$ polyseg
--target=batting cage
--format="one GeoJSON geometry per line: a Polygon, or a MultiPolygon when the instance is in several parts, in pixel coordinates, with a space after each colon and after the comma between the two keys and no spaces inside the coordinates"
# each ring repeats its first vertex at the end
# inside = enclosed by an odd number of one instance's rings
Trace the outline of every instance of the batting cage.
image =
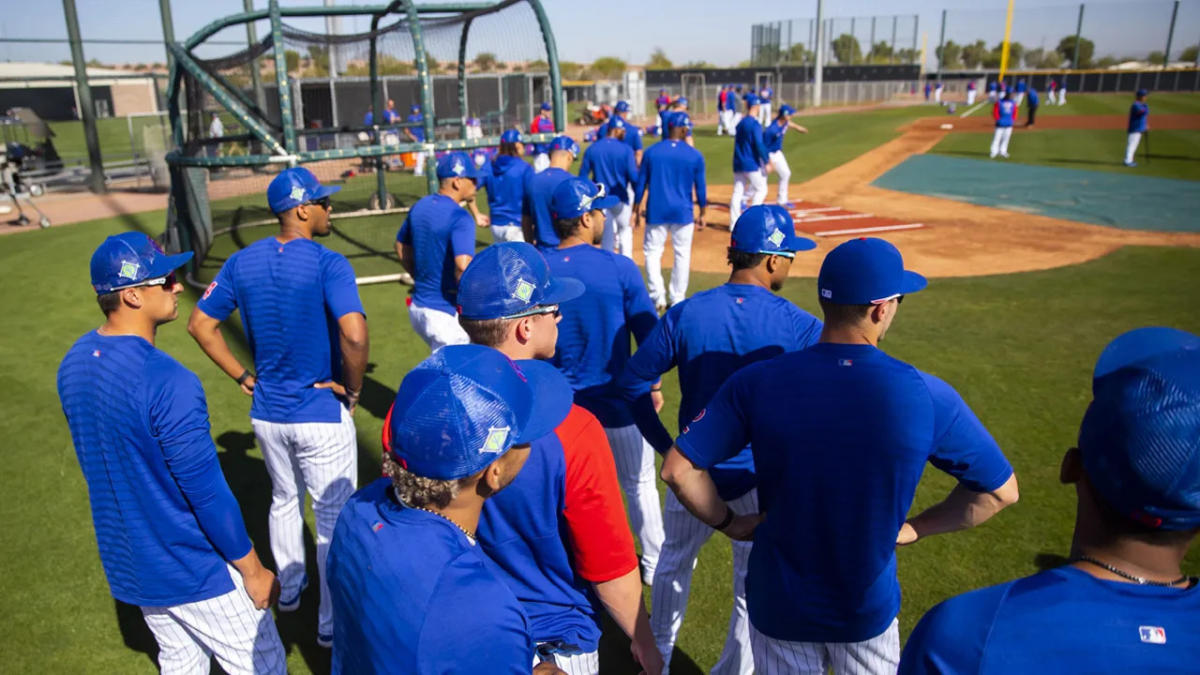
{"type": "MultiPolygon", "coordinates": [[[[198,286],[207,283],[233,251],[275,232],[278,224],[266,205],[266,186],[283,167],[304,165],[324,183],[343,187],[334,199],[333,235],[323,243],[349,257],[360,283],[395,280],[402,271],[394,251],[395,235],[410,204],[436,189],[436,157],[453,150],[492,152],[506,128],[526,130],[543,102],[552,102],[555,128],[566,128],[554,38],[539,0],[432,4],[395,0],[389,4],[284,8],[272,0],[269,7],[216,20],[183,42],[167,44],[172,63],[167,95],[174,150],[167,154],[171,186],[165,242],[170,249],[195,251],[188,279],[198,286]],[[360,33],[340,31],[342,20],[368,24],[360,33]],[[229,53],[228,42],[241,35],[246,48],[229,53]]],[[[525,142],[548,142],[553,134],[522,134],[525,142]]]]}

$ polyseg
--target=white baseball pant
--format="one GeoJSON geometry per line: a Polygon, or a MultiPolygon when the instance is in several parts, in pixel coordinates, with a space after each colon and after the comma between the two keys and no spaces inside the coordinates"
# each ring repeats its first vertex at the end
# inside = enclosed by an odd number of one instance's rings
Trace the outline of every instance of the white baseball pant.
{"type": "Polygon", "coordinates": [[[934,87],[934,98],[936,102],[940,104],[942,101],[942,96],[944,89],[943,87],[934,87]]]}
{"type": "Polygon", "coordinates": [[[426,154],[423,152],[417,152],[414,159],[415,163],[414,168],[414,176],[423,176],[426,160],[426,154]]]}
{"type": "Polygon", "coordinates": [[[1065,105],[1066,99],[1066,95],[1067,91],[1065,86],[1059,88],[1058,95],[1058,103],[1061,107],[1061,105],[1065,105]]]}
{"type": "Polygon", "coordinates": [[[305,577],[304,522],[305,492],[312,495],[316,527],[316,548],[320,596],[318,612],[318,635],[333,635],[333,612],[326,581],[326,558],[337,518],[344,504],[357,488],[357,444],[355,424],[348,410],[340,405],[341,421],[334,423],[276,423],[252,418],[252,423],[272,484],[272,502],[269,518],[270,543],[281,587],[281,597],[287,598],[299,595],[305,577]]]}
{"type": "Polygon", "coordinates": [[[996,127],[994,133],[990,149],[990,157],[995,158],[998,154],[1003,157],[1008,157],[1008,148],[1009,142],[1012,132],[1012,127],[996,127]]]}
{"type": "Polygon", "coordinates": [[[622,427],[605,427],[604,430],[613,452],[619,483],[626,496],[630,524],[641,545],[642,579],[646,585],[652,584],[664,538],[662,511],[656,484],[656,474],[653,448],[645,441],[635,424],[622,427]]]}
{"type": "MultiPolygon", "coordinates": [[[[650,622],[657,646],[668,667],[675,643],[686,612],[690,591],[690,585],[699,552],[715,531],[690,514],[669,489],[663,513],[665,538],[656,570],[652,593],[650,622]]],[[[745,595],[745,581],[748,559],[752,546],[751,542],[732,541],[733,567],[733,603],[725,645],[718,661],[711,672],[718,675],[726,673],[732,675],[751,672],[753,667],[748,618],[745,595]]],[[[752,491],[728,503],[737,514],[758,513],[757,491],[752,491]]]]}
{"type": "Polygon", "coordinates": [[[883,675],[894,675],[897,671],[901,653],[899,640],[897,619],[893,619],[889,627],[879,635],[861,642],[843,643],[816,643],[781,641],[761,634],[751,625],[750,632],[755,672],[761,675],[806,674],[823,675],[831,670],[836,675],[850,674],[883,675]]]}
{"type": "Polygon", "coordinates": [[[510,225],[496,225],[494,224],[489,227],[493,236],[494,242],[524,242],[524,237],[520,224],[510,225]]]}
{"type": "Polygon", "coordinates": [[[730,211],[730,228],[732,232],[743,210],[742,205],[743,197],[749,200],[751,205],[760,205],[764,203],[767,192],[767,180],[764,170],[745,172],[735,172],[733,191],[729,207],[730,211]]]}
{"type": "Polygon", "coordinates": [[[998,99],[998,92],[994,91],[988,91],[987,95],[989,102],[996,102],[998,99]]]}
{"type": "Polygon", "coordinates": [[[1014,99],[1015,104],[1019,107],[1023,101],[1025,96],[1025,92],[1018,92],[1014,94],[1014,99]]]}
{"type": "Polygon", "coordinates": [[[550,167],[549,153],[537,153],[534,158],[533,165],[535,173],[539,173],[550,167]]]}
{"type": "MultiPolygon", "coordinates": [[[[553,661],[557,667],[568,675],[598,675],[600,671],[598,651],[594,651],[586,653],[566,655],[557,653],[552,654],[553,661]]],[[[544,660],[535,650],[533,665],[535,667],[544,660]]],[[[538,643],[539,647],[546,643],[538,643]]]]}
{"type": "Polygon", "coordinates": [[[718,114],[718,122],[717,135],[722,135],[726,133],[732,135],[733,131],[730,124],[732,120],[732,111],[721,109],[718,114]]]}
{"type": "Polygon", "coordinates": [[[408,312],[410,323],[413,329],[429,346],[432,352],[444,346],[455,344],[466,344],[471,341],[458,322],[456,314],[451,314],[441,310],[423,307],[414,302],[408,305],[408,312]]]}
{"type": "Polygon", "coordinates": [[[1128,135],[1125,157],[1125,163],[1132,163],[1134,160],[1135,154],[1140,142],[1142,136],[1142,132],[1130,132],[1128,135]]]}
{"type": "Polygon", "coordinates": [[[974,105],[977,95],[977,90],[969,89],[967,92],[967,106],[974,105]]]}
{"type": "Polygon", "coordinates": [[[647,289],[656,306],[666,305],[668,298],[662,272],[662,259],[668,234],[670,237],[674,253],[673,265],[669,293],[669,299],[671,306],[685,300],[690,273],[690,261],[692,242],[694,231],[694,223],[665,225],[646,225],[643,248],[647,278],[647,289]]]}
{"type": "Polygon", "coordinates": [[[778,177],[777,204],[787,207],[788,203],[789,183],[791,175],[790,167],[784,154],[782,151],[776,151],[769,154],[768,158],[778,177]]]}
{"type": "Polygon", "coordinates": [[[227,593],[210,599],[167,607],[141,606],[146,623],[159,645],[158,664],[162,674],[208,675],[212,660],[215,656],[223,671],[231,675],[286,672],[286,654],[270,611],[256,609],[246,592],[241,574],[231,565],[226,565],[236,587],[227,593]]]}
{"type": "Polygon", "coordinates": [[[732,127],[736,132],[736,128],[744,116],[741,112],[735,110],[733,113],[732,127]]]}
{"type": "Polygon", "coordinates": [[[605,225],[602,242],[602,248],[606,251],[613,251],[632,259],[632,231],[631,222],[632,206],[627,203],[620,203],[605,210],[605,225]]]}

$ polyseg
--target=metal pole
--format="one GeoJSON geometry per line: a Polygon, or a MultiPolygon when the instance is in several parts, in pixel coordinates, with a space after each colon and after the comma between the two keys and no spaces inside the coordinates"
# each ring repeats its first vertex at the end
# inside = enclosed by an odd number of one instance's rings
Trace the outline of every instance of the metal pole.
{"type": "Polygon", "coordinates": [[[463,26],[459,47],[458,62],[458,99],[460,110],[461,130],[461,138],[467,139],[467,126],[465,122],[468,116],[466,70],[467,42],[472,19],[468,19],[463,26]]]}
{"type": "Polygon", "coordinates": [[[892,55],[889,61],[891,63],[895,63],[896,53],[897,28],[898,26],[898,15],[893,15],[893,22],[891,40],[892,55]]]}
{"type": "Polygon", "coordinates": [[[850,64],[853,65],[854,53],[853,55],[852,47],[853,41],[857,40],[856,39],[855,32],[855,18],[851,16],[850,23],[850,35],[852,39],[850,53],[849,55],[850,59],[850,64]]]}
{"type": "Polygon", "coordinates": [[[1175,0],[1173,7],[1167,41],[1164,53],[1163,69],[1165,69],[1169,61],[1172,45],[1174,31],[1176,24],[1177,15],[1180,4],[1179,0],[1175,0]]]}
{"type": "Polygon", "coordinates": [[[298,149],[293,114],[282,31],[281,15],[279,9],[278,0],[269,0],[269,9],[273,46],[277,92],[280,110],[280,122],[283,132],[285,150],[289,154],[295,154],[298,149]]]}
{"type": "MultiPolygon", "coordinates": [[[[173,20],[171,10],[170,0],[159,0],[160,16],[162,24],[163,36],[165,42],[175,42],[175,38],[173,26],[173,20]]],[[[173,63],[173,55],[167,50],[166,59],[167,68],[169,72],[173,63]]]]}
{"type": "Polygon", "coordinates": [[[1009,0],[1008,4],[1005,28],[1004,40],[1002,45],[1000,71],[998,80],[1003,81],[1007,70],[1010,50],[1009,49],[1010,45],[1011,31],[1013,14],[1014,0],[1009,0]]]}
{"type": "Polygon", "coordinates": [[[63,0],[63,5],[75,74],[75,86],[79,103],[76,109],[82,120],[90,167],[88,183],[91,191],[98,194],[106,193],[104,170],[96,125],[95,113],[92,96],[88,82],[77,14],[74,0],[63,0]]]}
{"type": "MultiPolygon", "coordinates": [[[[332,78],[336,78],[339,68],[337,50],[337,45],[331,42],[328,46],[329,76],[332,78]]],[[[329,15],[325,17],[326,31],[327,35],[335,35],[339,32],[340,24],[340,17],[335,15],[329,15]]],[[[324,0],[324,7],[334,7],[334,0],[324,0]]]]}
{"type": "Polygon", "coordinates": [[[547,50],[551,88],[555,103],[553,112],[555,128],[560,133],[566,130],[566,114],[563,108],[562,86],[560,68],[554,35],[548,19],[540,0],[529,0],[529,3],[535,11],[547,50]]]}
{"type": "Polygon", "coordinates": [[[823,8],[823,0],[817,0],[816,15],[816,40],[813,97],[813,107],[820,107],[822,102],[823,69],[824,65],[824,27],[822,18],[823,8]]]}
{"type": "Polygon", "coordinates": [[[917,38],[919,31],[919,15],[914,15],[914,25],[912,45],[912,52],[915,59],[917,52],[917,38]]]}
{"type": "MultiPolygon", "coordinates": [[[[416,58],[417,76],[420,83],[419,95],[423,114],[423,123],[426,144],[432,144],[435,140],[435,126],[434,122],[436,113],[433,104],[432,78],[429,71],[422,27],[416,6],[410,2],[405,4],[416,58]]],[[[439,190],[434,156],[431,151],[426,158],[426,171],[428,194],[434,194],[439,190]]]]}
{"type": "Polygon", "coordinates": [[[945,35],[947,12],[944,8],[942,12],[938,54],[938,62],[937,81],[942,82],[942,72],[944,68],[944,53],[945,35]]]}
{"type": "MultiPolygon", "coordinates": [[[[251,81],[254,92],[256,105],[263,114],[266,115],[266,105],[265,92],[262,84],[258,59],[254,59],[250,65],[250,69],[251,81]]],[[[255,25],[253,21],[246,21],[246,29],[248,46],[252,46],[258,43],[255,25]]],[[[253,10],[253,0],[243,0],[243,4],[245,11],[249,12],[253,10]]]]}
{"type": "MultiPolygon", "coordinates": [[[[1073,54],[1071,64],[1071,69],[1079,69],[1078,58],[1079,60],[1079,45],[1081,37],[1082,25],[1084,16],[1085,4],[1081,3],[1079,9],[1073,54]]],[[[1064,84],[1067,78],[1064,73],[1064,84]]]]}
{"type": "MultiPolygon", "coordinates": [[[[372,125],[375,131],[375,142],[382,145],[382,136],[379,131],[381,125],[383,104],[381,96],[378,67],[377,40],[376,30],[383,14],[374,14],[370,26],[371,37],[369,41],[369,73],[372,120],[372,125]]],[[[376,191],[378,208],[382,210],[388,207],[388,197],[383,155],[375,157],[374,164],[376,176],[376,191]]]]}
{"type": "Polygon", "coordinates": [[[871,19],[870,37],[869,41],[870,45],[868,50],[868,54],[872,52],[875,45],[875,37],[876,21],[876,17],[872,16],[871,19]]]}

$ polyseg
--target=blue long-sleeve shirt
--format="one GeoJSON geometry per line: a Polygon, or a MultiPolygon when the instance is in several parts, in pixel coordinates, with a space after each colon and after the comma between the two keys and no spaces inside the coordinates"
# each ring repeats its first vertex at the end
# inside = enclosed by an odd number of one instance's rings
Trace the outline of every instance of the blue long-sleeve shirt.
{"type": "Polygon", "coordinates": [[[671,224],[687,224],[693,222],[693,189],[695,194],[695,204],[705,208],[707,200],[704,157],[699,151],[681,141],[668,139],[654,145],[644,153],[635,191],[635,203],[640,204],[644,195],[649,192],[647,211],[647,225],[671,224]]]}
{"type": "Polygon", "coordinates": [[[532,173],[532,167],[520,157],[499,154],[491,164],[491,170],[484,175],[479,187],[486,189],[489,208],[489,213],[492,224],[497,226],[510,225],[521,225],[525,182],[527,175],[532,173]]]}
{"type": "Polygon", "coordinates": [[[769,154],[764,142],[762,125],[755,118],[748,116],[743,118],[736,127],[733,160],[733,172],[746,172],[757,171],[767,164],[769,154]]]}
{"type": "Polygon", "coordinates": [[[769,154],[782,151],[782,145],[784,137],[788,129],[788,121],[778,118],[768,124],[763,134],[764,144],[769,154]]]}
{"type": "Polygon", "coordinates": [[[1145,102],[1137,101],[1132,104],[1130,109],[1128,127],[1127,129],[1128,133],[1145,132],[1148,127],[1148,116],[1149,110],[1148,106],[1145,102]]]}
{"type": "Polygon", "coordinates": [[[613,138],[606,137],[591,145],[584,154],[578,175],[583,178],[588,178],[605,186],[608,194],[616,195],[622,203],[629,203],[628,187],[634,185],[638,179],[638,169],[633,150],[626,144],[613,138]]]}

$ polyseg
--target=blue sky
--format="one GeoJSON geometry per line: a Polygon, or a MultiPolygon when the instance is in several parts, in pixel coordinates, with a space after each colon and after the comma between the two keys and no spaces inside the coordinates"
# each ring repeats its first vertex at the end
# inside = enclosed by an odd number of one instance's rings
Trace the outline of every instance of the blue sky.
{"type": "MultiPolygon", "coordinates": [[[[543,0],[556,35],[561,59],[587,62],[609,54],[635,63],[644,62],[655,47],[661,47],[677,63],[702,60],[721,65],[733,65],[749,56],[751,23],[814,16],[816,0],[689,0],[683,3],[658,0],[606,0],[600,4],[578,0],[543,0]]],[[[918,44],[924,38],[931,55],[937,43],[942,9],[951,10],[946,37],[962,42],[977,38],[997,43],[1003,34],[1005,0],[825,0],[826,16],[844,17],[905,13],[919,16],[918,44]]],[[[1150,50],[1164,48],[1171,0],[1099,0],[1087,4],[1084,34],[1096,40],[1098,54],[1142,56],[1150,50]]],[[[84,38],[160,39],[161,27],[157,0],[76,0],[84,38]]],[[[1018,0],[1013,36],[1030,47],[1055,45],[1062,36],[1073,32],[1078,6],[1062,0],[1018,0]]],[[[62,6],[57,0],[43,0],[31,6],[28,0],[0,0],[0,37],[66,37],[62,6]]],[[[172,0],[176,37],[183,39],[214,18],[242,10],[242,0],[172,0]]],[[[107,62],[148,62],[165,60],[162,47],[155,45],[91,45],[85,45],[85,56],[107,62]]],[[[66,45],[0,44],[0,60],[34,60],[57,61],[70,58],[66,45]]],[[[1200,41],[1200,0],[1183,0],[1177,25],[1174,52],[1200,41]]],[[[511,45],[533,36],[533,26],[507,24],[497,38],[501,55],[516,48],[511,45]]],[[[342,31],[366,30],[365,20],[346,20],[342,31]]],[[[223,32],[221,39],[244,40],[244,29],[223,32]]],[[[320,5],[323,0],[283,0],[285,5],[320,5]]],[[[865,44],[868,24],[858,21],[856,32],[865,44]]],[[[208,55],[237,50],[237,46],[216,46],[208,55]]],[[[308,30],[323,31],[320,23],[296,24],[308,30]]],[[[473,45],[476,49],[494,49],[488,44],[473,45]]],[[[256,6],[265,6],[264,0],[255,0],[256,6]]],[[[848,24],[833,32],[847,31],[848,24]]],[[[354,0],[335,0],[348,5],[354,0]]],[[[890,26],[877,34],[890,33],[890,26]]]]}

